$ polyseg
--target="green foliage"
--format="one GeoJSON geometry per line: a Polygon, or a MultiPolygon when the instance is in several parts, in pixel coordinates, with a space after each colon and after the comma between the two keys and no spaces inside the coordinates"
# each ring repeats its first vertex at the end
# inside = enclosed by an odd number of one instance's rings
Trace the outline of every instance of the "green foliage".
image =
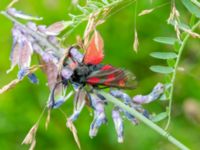
{"type": "Polygon", "coordinates": [[[150,69],[155,72],[157,73],[168,74],[173,72],[175,70],[171,67],[165,66],[160,66],[156,65],[158,66],[151,66],[150,69]]]}
{"type": "Polygon", "coordinates": [[[151,56],[155,58],[162,59],[168,59],[166,60],[171,59],[177,58],[177,54],[173,52],[154,52],[150,53],[151,56]]]}
{"type": "Polygon", "coordinates": [[[200,18],[200,8],[194,4],[189,0],[181,0],[183,4],[188,10],[189,12],[190,10],[190,13],[195,15],[196,17],[200,18]]]}
{"type": "Polygon", "coordinates": [[[176,38],[168,37],[156,37],[155,39],[154,37],[154,41],[165,44],[174,45],[174,43],[178,40],[176,38]]]}

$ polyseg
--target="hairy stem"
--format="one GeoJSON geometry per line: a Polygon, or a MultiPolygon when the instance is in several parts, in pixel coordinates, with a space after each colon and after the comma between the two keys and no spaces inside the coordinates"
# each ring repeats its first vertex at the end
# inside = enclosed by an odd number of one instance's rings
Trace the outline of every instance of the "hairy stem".
{"type": "Polygon", "coordinates": [[[104,96],[107,100],[108,101],[121,108],[133,115],[138,119],[144,123],[158,133],[164,137],[170,142],[179,148],[179,149],[184,150],[189,150],[189,148],[183,144],[171,135],[164,130],[148,119],[134,109],[126,105],[116,98],[109,94],[103,91],[99,91],[97,92],[104,96]]]}
{"type": "MultiPolygon", "coordinates": [[[[172,103],[173,95],[175,81],[177,72],[178,64],[179,64],[182,53],[187,41],[188,41],[188,40],[190,36],[190,35],[188,32],[187,34],[183,40],[183,41],[178,51],[178,53],[176,61],[174,68],[174,71],[172,75],[171,82],[172,85],[170,90],[169,97],[169,103],[168,114],[168,118],[167,123],[165,127],[165,130],[167,130],[170,124],[171,118],[172,103]]],[[[192,27],[192,31],[193,31],[200,25],[200,21],[199,21],[192,27]]]]}

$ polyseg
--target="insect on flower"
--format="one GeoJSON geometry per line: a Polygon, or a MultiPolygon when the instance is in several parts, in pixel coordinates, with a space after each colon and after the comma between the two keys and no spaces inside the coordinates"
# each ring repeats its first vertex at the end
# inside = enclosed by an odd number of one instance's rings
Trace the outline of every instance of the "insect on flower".
{"type": "MultiPolygon", "coordinates": [[[[78,46],[73,46],[69,48],[69,52],[68,53],[65,57],[63,61],[62,66],[60,77],[61,81],[60,84],[66,86],[69,84],[73,84],[76,89],[80,90],[84,88],[89,86],[90,91],[92,91],[94,87],[96,89],[104,87],[109,87],[107,88],[113,87],[123,89],[134,89],[136,86],[135,76],[130,72],[129,71],[118,68],[116,68],[110,65],[105,65],[101,64],[102,61],[104,57],[103,50],[103,41],[100,35],[96,30],[84,54],[81,53],[78,46]]],[[[55,103],[53,97],[51,100],[50,107],[54,107],[55,103]]],[[[59,86],[56,84],[54,89],[59,86]]]]}

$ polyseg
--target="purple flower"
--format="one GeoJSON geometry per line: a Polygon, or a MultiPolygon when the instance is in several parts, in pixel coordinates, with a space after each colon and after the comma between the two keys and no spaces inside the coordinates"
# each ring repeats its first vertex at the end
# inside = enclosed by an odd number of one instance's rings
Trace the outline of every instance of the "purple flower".
{"type": "Polygon", "coordinates": [[[118,107],[115,107],[112,112],[112,116],[114,123],[118,138],[118,142],[121,143],[123,142],[123,129],[124,131],[123,121],[120,115],[120,112],[118,107]]]}
{"type": "Polygon", "coordinates": [[[144,104],[149,103],[157,99],[161,96],[162,93],[163,95],[164,89],[164,85],[160,83],[158,83],[153,89],[151,93],[147,95],[136,95],[133,99],[134,102],[140,104],[144,104]]]}
{"type": "Polygon", "coordinates": [[[92,137],[96,136],[97,132],[98,134],[99,127],[103,124],[107,122],[106,116],[104,110],[104,104],[102,100],[96,95],[94,94],[90,94],[91,105],[94,109],[94,117],[93,121],[90,126],[90,129],[89,133],[90,137],[92,137]]]}

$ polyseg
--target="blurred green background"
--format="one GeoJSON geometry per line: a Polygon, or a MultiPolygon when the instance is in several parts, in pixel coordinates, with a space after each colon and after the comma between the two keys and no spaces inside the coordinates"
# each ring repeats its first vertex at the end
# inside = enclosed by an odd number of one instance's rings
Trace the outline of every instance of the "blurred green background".
{"type": "MultiPolygon", "coordinates": [[[[108,18],[108,20],[98,28],[104,38],[105,46],[105,58],[104,63],[108,63],[118,67],[122,67],[134,72],[139,82],[138,88],[133,91],[127,91],[130,95],[141,94],[148,94],[156,83],[164,80],[163,76],[152,72],[148,69],[150,65],[163,64],[163,61],[156,60],[150,57],[149,53],[155,51],[171,51],[172,47],[163,45],[155,42],[152,39],[157,36],[175,36],[174,29],[169,25],[166,22],[170,12],[170,4],[163,7],[148,15],[137,18],[137,28],[139,36],[140,47],[137,55],[133,50],[134,20],[134,3],[108,18]]],[[[180,65],[186,71],[178,72],[177,76],[173,103],[172,116],[172,120],[169,131],[174,136],[192,149],[199,149],[200,145],[200,112],[200,66],[200,41],[197,39],[190,39],[185,48],[180,65]]],[[[20,145],[29,130],[38,118],[46,102],[49,92],[48,87],[45,85],[47,81],[42,71],[37,71],[36,73],[40,81],[40,85],[34,85],[29,83],[28,79],[24,80],[13,89],[1,95],[0,96],[0,149],[5,150],[17,150],[28,149],[28,146],[20,145]]],[[[158,134],[145,125],[141,124],[137,126],[133,126],[129,121],[125,120],[125,139],[123,144],[118,144],[114,126],[111,117],[111,106],[106,109],[109,120],[108,124],[101,127],[97,136],[92,140],[88,135],[89,127],[93,118],[89,115],[89,111],[85,108],[78,119],[75,123],[83,150],[100,150],[104,149],[117,150],[131,149],[142,150],[172,150],[176,148],[158,134]]],[[[48,130],[46,131],[44,127],[45,117],[43,119],[37,133],[37,142],[36,149],[41,150],[62,150],[66,149],[73,150],[78,150],[71,133],[65,126],[66,120],[62,113],[58,110],[53,110],[51,120],[48,130]]],[[[44,20],[37,23],[48,25],[56,21],[69,19],[68,14],[75,9],[71,4],[71,0],[20,0],[15,6],[24,12],[38,16],[43,16],[44,20]]],[[[12,23],[0,14],[0,88],[15,78],[17,73],[17,68],[9,74],[5,74],[10,65],[9,56],[12,43],[11,31],[12,23]]],[[[156,101],[146,107],[151,113],[158,113],[164,111],[168,102],[156,101]]],[[[156,6],[168,2],[167,0],[161,0],[159,1],[139,1],[138,7],[138,11],[156,6]]],[[[177,1],[177,7],[181,14],[181,19],[188,23],[190,15],[184,7],[177,1]]],[[[68,43],[75,43],[75,35],[82,35],[85,24],[82,24],[70,37],[68,43]]],[[[73,112],[72,99],[63,104],[62,109],[69,115],[73,112]]],[[[0,10],[5,9],[10,0],[0,0],[0,10]]],[[[166,120],[159,123],[161,127],[165,126],[166,120]]]]}

